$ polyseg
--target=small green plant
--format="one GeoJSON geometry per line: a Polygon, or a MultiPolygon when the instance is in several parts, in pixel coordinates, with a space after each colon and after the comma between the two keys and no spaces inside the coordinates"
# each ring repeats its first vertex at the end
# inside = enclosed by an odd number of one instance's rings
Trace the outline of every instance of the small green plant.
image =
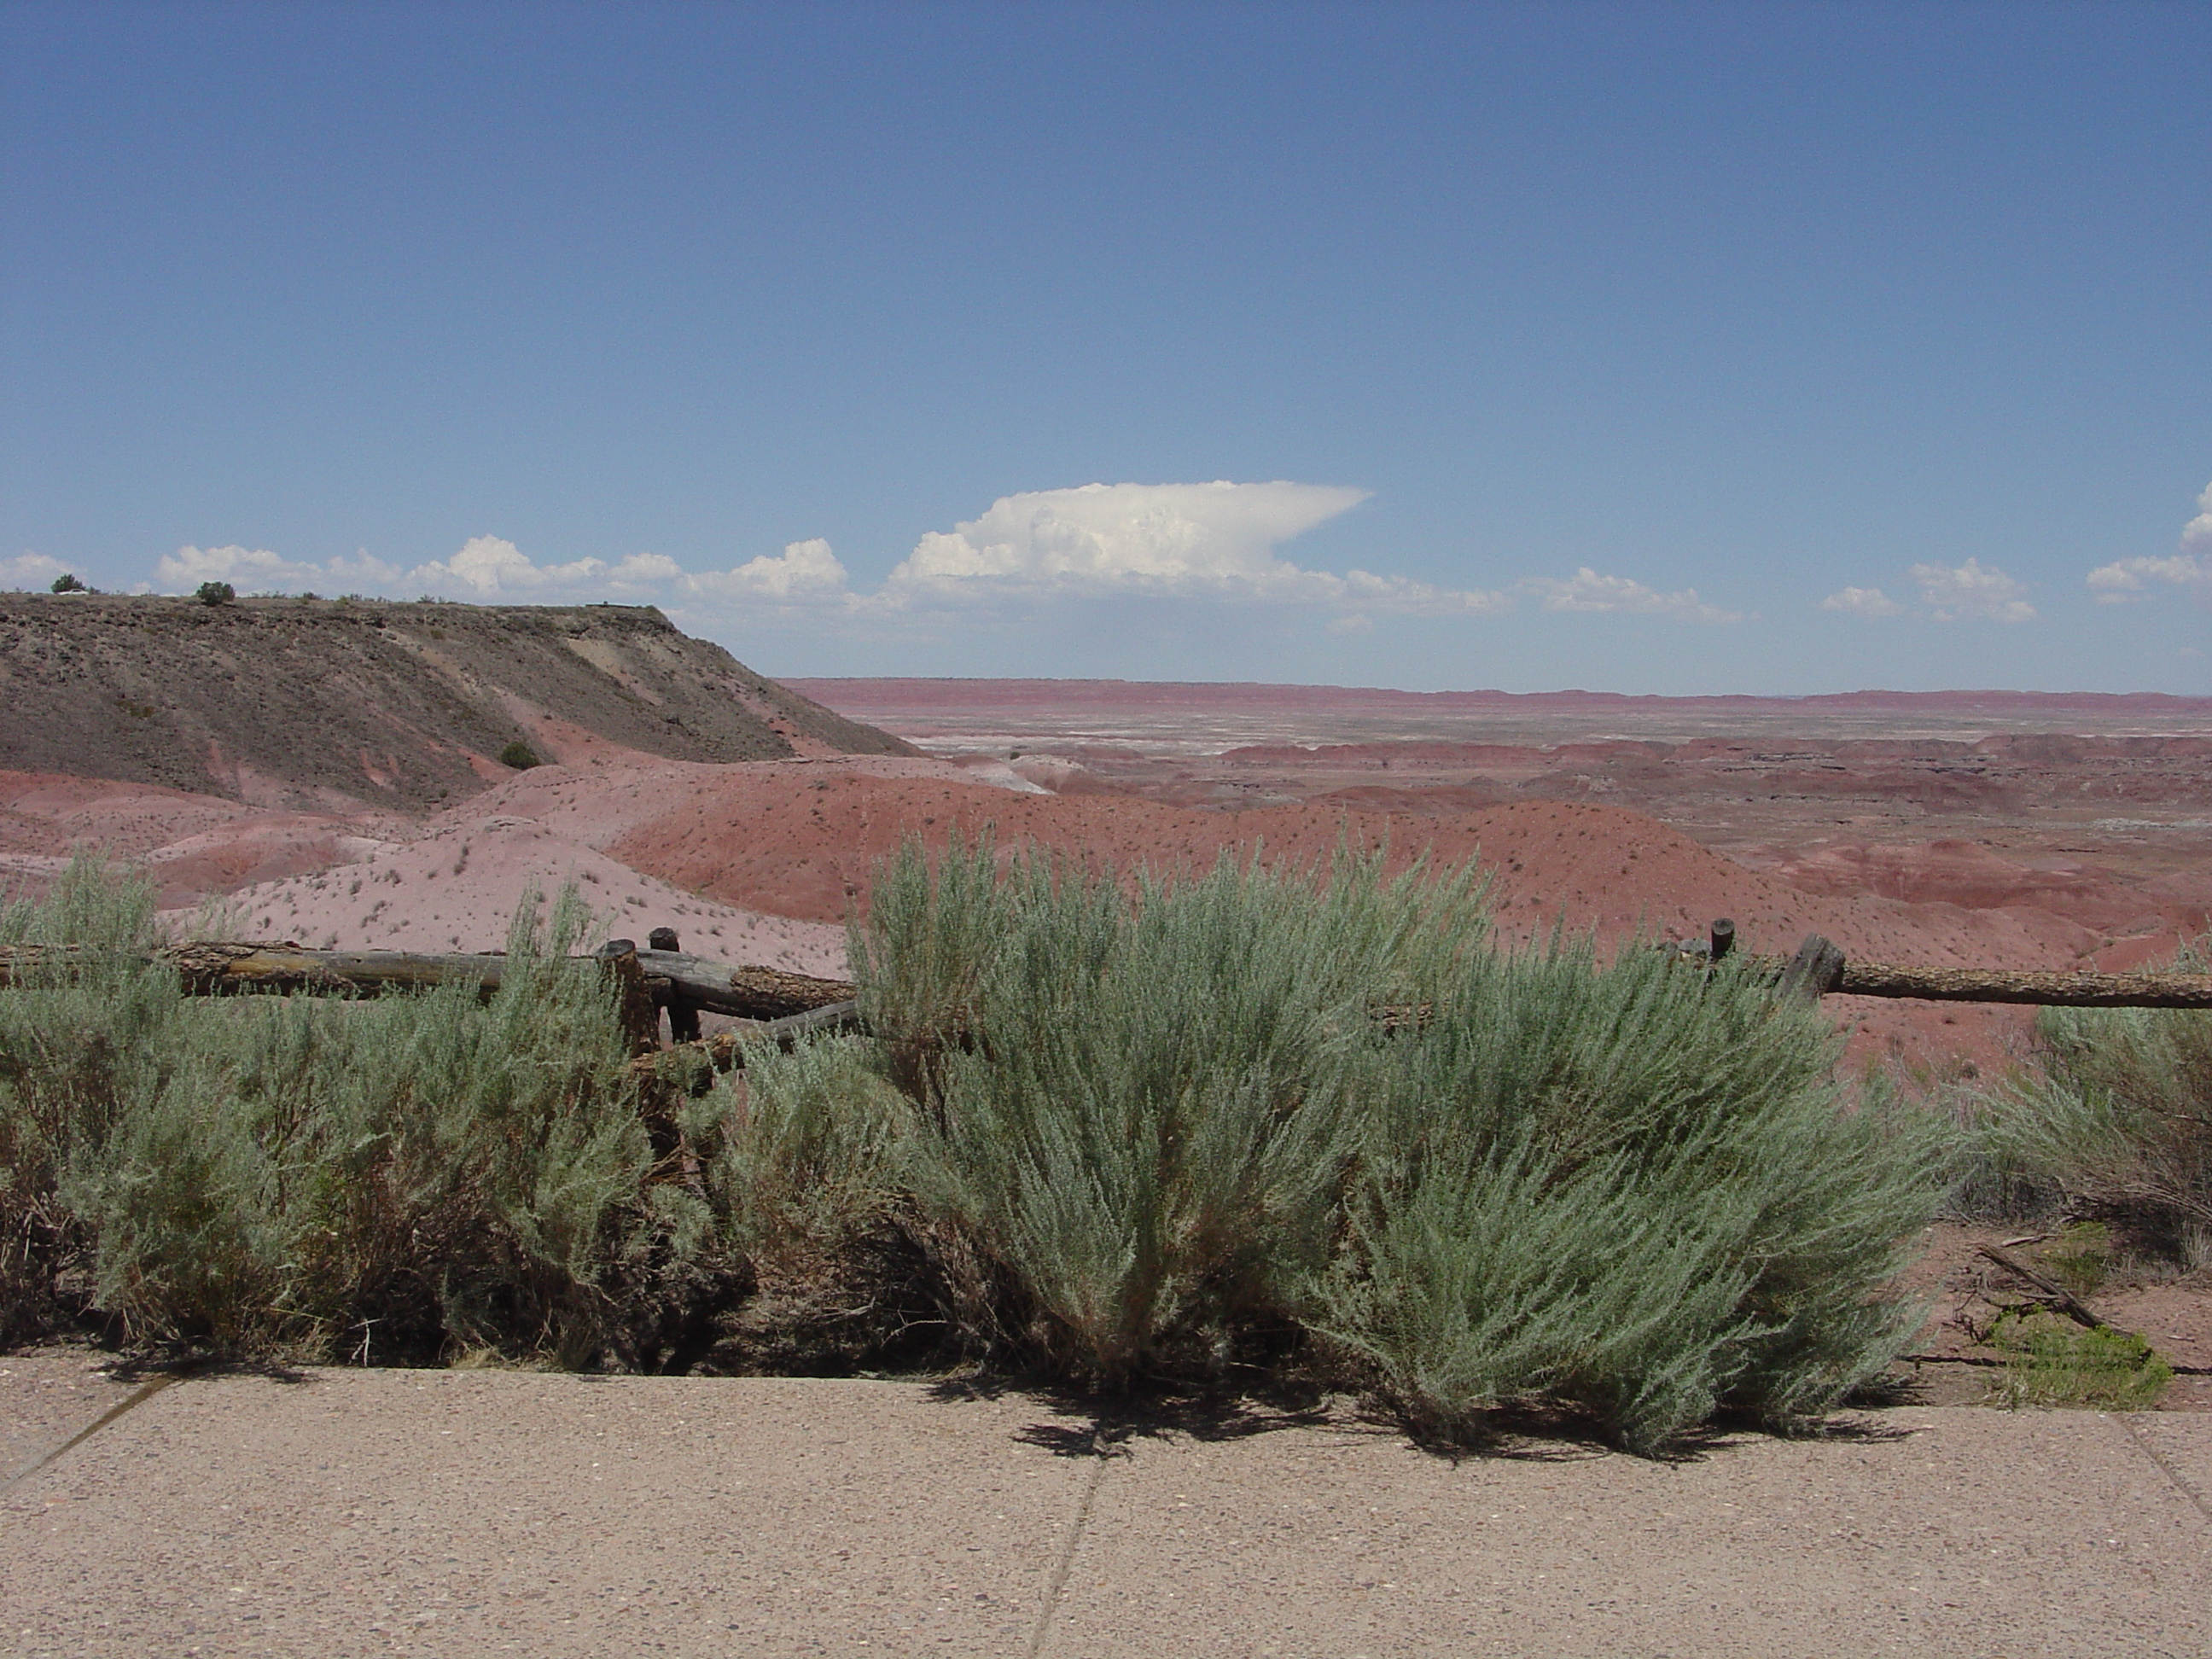
{"type": "Polygon", "coordinates": [[[2025,1314],[2008,1310],[1999,1316],[1988,1338],[1989,1345],[2010,1355],[1998,1394],[2005,1404],[2075,1407],[2119,1411],[2148,1410],[2154,1405],[2172,1376],[2172,1368],[2142,1336],[2106,1327],[2089,1330],[2043,1310],[2025,1314]]]}
{"type": "Polygon", "coordinates": [[[233,605],[237,598],[232,584],[218,580],[209,580],[201,584],[195,592],[195,597],[202,605],[211,607],[233,605]]]}
{"type": "Polygon", "coordinates": [[[513,769],[521,770],[532,769],[544,764],[543,760],[526,741],[516,739],[507,744],[500,752],[498,758],[501,763],[513,769]]]}
{"type": "Polygon", "coordinates": [[[87,593],[92,591],[73,573],[66,573],[54,579],[50,590],[54,594],[87,593]]]}
{"type": "Polygon", "coordinates": [[[2082,1222],[2069,1225],[2041,1251],[2041,1260],[2064,1287],[2081,1297],[2094,1295],[2102,1288],[2110,1273],[2112,1242],[2110,1227],[2101,1222],[2082,1222]]]}

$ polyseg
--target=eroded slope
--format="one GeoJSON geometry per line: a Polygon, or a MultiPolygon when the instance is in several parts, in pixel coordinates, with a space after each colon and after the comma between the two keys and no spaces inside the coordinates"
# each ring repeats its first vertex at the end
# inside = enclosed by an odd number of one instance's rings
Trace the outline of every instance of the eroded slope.
{"type": "Polygon", "coordinates": [[[726,763],[830,753],[911,753],[901,740],[841,716],[754,673],[714,644],[685,636],[652,608],[495,606],[269,599],[214,606],[163,598],[0,594],[0,693],[10,716],[0,728],[0,769],[76,775],[225,796],[270,807],[420,811],[475,792],[510,774],[495,758],[517,739],[548,760],[624,752],[664,759],[726,763]]]}

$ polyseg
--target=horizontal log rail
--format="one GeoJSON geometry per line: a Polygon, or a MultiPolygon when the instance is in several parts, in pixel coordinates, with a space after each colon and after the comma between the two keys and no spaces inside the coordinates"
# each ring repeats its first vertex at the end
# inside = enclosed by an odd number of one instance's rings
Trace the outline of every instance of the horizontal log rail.
{"type": "MultiPolygon", "coordinates": [[[[197,994],[261,993],[367,996],[427,989],[450,983],[473,982],[488,996],[501,986],[507,959],[501,953],[433,954],[392,951],[319,951],[286,943],[198,942],[158,948],[144,959],[173,968],[186,991],[197,994]]],[[[610,946],[578,962],[602,962],[631,953],[657,1006],[681,1005],[744,1018],[773,1020],[851,1000],[856,994],[852,984],[759,965],[732,965],[675,951],[639,950],[627,941],[611,941],[610,946]]],[[[79,947],[0,946],[0,989],[38,981],[60,969],[65,975],[88,964],[91,954],[79,947]]]]}
{"type": "MultiPolygon", "coordinates": [[[[1748,965],[1771,972],[1784,992],[1814,998],[1829,994],[2054,1006],[2212,1009],[2212,975],[1938,968],[1852,961],[1818,934],[1808,936],[1794,957],[1747,957],[1748,965]]],[[[499,953],[439,954],[391,951],[319,951],[293,944],[205,941],[160,947],[145,958],[173,968],[187,992],[201,994],[259,993],[370,996],[467,981],[490,995],[501,983],[507,958],[499,953]]],[[[757,1022],[778,1021],[852,1003],[858,994],[854,983],[763,966],[730,964],[672,949],[639,948],[617,939],[586,961],[609,962],[633,955],[644,992],[657,1008],[709,1012],[757,1022]]],[[[0,946],[0,988],[40,981],[60,969],[65,975],[90,962],[90,952],[74,946],[0,946]]],[[[1690,960],[1711,962],[1732,953],[1733,927],[1716,923],[1711,943],[1689,946],[1690,960]]],[[[1386,1027],[1419,1022],[1407,1009],[1377,1011],[1386,1027]]]]}
{"type": "Polygon", "coordinates": [[[1969,1001],[2060,1006],[2212,1009],[2212,975],[1993,970],[1978,969],[1926,969],[1847,962],[1836,991],[1842,994],[1950,1001],[1969,1001]]]}
{"type": "Polygon", "coordinates": [[[1783,988],[1809,997],[1836,994],[1908,1000],[2092,1008],[2212,1009],[2212,975],[2164,972],[2115,974],[2085,970],[2018,970],[1978,968],[1937,968],[1851,961],[1820,935],[1812,935],[1793,958],[1752,957],[1751,962],[1773,970],[1783,988]]]}

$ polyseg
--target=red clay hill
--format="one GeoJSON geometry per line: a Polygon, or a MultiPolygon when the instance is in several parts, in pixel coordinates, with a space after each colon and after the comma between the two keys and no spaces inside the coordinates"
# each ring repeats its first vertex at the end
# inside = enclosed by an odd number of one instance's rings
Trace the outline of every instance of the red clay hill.
{"type": "MultiPolygon", "coordinates": [[[[8,754],[48,758],[0,775],[0,863],[22,888],[42,883],[73,845],[94,844],[146,863],[172,906],[223,896],[246,931],[326,945],[489,949],[526,887],[574,880],[616,933],[674,924],[708,954],[836,972],[842,924],[864,900],[872,865],[911,836],[939,848],[956,835],[1127,866],[1208,865],[1221,855],[1323,861],[1344,844],[1487,866],[1503,935],[1523,942],[1562,922],[1606,939],[1694,935],[1727,915],[1750,950],[1783,953],[1817,930],[1859,958],[1941,964],[2122,966],[2167,951],[2212,909],[2202,711],[2101,705],[2073,719],[2102,729],[2055,738],[2000,727],[1989,710],[1888,711],[1888,736],[1862,725],[1790,736],[1772,708],[1737,708],[1735,733],[1701,699],[1695,722],[1550,731],[1546,711],[1514,704],[1477,722],[1414,732],[1306,692],[1304,713],[1122,705],[1111,723],[1010,704],[899,722],[926,754],[860,721],[888,706],[810,683],[844,704],[841,718],[675,632],[654,613],[386,606],[334,622],[283,600],[210,623],[170,601],[145,626],[222,687],[177,692],[123,675],[129,612],[8,599],[11,709],[32,662],[46,698],[125,700],[132,708],[19,722],[8,754]],[[299,712],[226,720],[280,700],[319,637],[340,641],[328,679],[374,691],[323,731],[325,691],[299,712]],[[101,733],[115,718],[177,738],[166,767],[135,763],[101,733]],[[70,730],[88,734],[84,754],[126,775],[98,779],[58,763],[70,730]],[[369,729],[400,764],[388,789],[362,771],[369,729]],[[518,772],[495,757],[519,732],[551,763],[518,772]],[[1854,833],[1865,800],[1918,836],[1854,833]],[[1919,794],[1881,796],[1883,768],[1923,780],[1919,794]],[[285,769],[287,747],[320,754],[285,769]]],[[[1835,1002],[1861,1053],[1905,1054],[1940,1068],[2003,1064],[2024,1038],[2020,1012],[1835,1002]]]]}

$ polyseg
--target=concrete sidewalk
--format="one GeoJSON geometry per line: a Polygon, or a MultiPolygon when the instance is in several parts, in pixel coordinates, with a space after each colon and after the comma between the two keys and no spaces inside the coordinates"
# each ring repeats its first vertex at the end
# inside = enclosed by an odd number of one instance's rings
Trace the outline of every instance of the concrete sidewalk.
{"type": "MultiPolygon", "coordinates": [[[[1948,1659],[2212,1654],[2212,1416],[1909,1409],[1861,1415],[1851,1434],[1813,1443],[1738,1437],[1684,1464],[1658,1465],[1559,1443],[1452,1463],[1353,1419],[1237,1421],[1125,1439],[1098,1454],[1091,1421],[1026,1396],[946,1400],[910,1383],[334,1370],[297,1382],[205,1376],[156,1390],[0,1494],[0,1653],[10,1655],[605,1655],[1370,1656],[1417,1654],[1627,1656],[1942,1655],[1948,1659]]],[[[0,1462],[18,1470],[128,1396],[77,1353],[0,1356],[0,1462]]]]}

